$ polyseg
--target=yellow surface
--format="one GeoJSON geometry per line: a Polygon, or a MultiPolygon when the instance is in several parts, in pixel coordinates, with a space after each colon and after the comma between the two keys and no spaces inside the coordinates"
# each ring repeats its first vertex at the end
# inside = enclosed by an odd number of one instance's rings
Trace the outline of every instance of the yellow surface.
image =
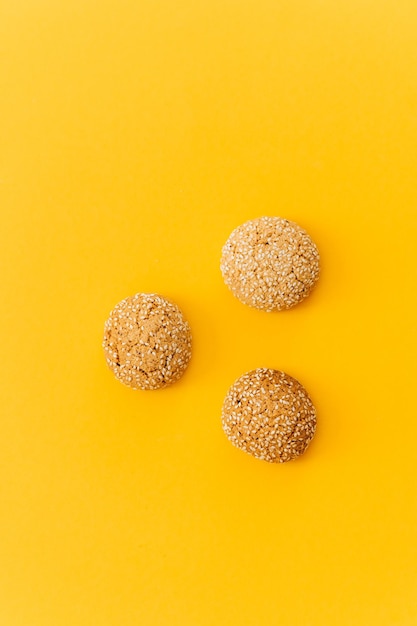
{"type": "Polygon", "coordinates": [[[11,626],[411,626],[417,625],[416,349],[417,129],[417,4],[411,0],[179,0],[102,1],[0,0],[0,274],[1,380],[0,495],[0,625],[11,626]],[[308,229],[320,248],[323,263],[322,282],[308,302],[290,312],[268,315],[242,306],[223,285],[218,265],[222,244],[236,224],[261,215],[280,215],[297,221],[308,229]],[[319,413],[317,436],[303,460],[279,467],[260,462],[230,447],[219,426],[223,394],[238,375],[259,365],[280,368],[299,378],[311,393],[319,413]],[[104,320],[115,302],[137,291],[157,291],[180,303],[194,332],[194,359],[182,382],[163,392],[133,392],[117,382],[107,370],[100,345],[104,320]]]}

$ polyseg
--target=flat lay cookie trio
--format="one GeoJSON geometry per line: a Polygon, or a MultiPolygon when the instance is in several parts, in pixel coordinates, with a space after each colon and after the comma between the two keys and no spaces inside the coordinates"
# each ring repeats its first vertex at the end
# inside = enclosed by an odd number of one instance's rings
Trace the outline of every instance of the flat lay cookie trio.
{"type": "MultiPolygon", "coordinates": [[[[305,230],[296,223],[280,217],[262,217],[245,222],[233,230],[222,249],[220,267],[225,283],[232,293],[243,304],[270,313],[290,309],[308,297],[319,279],[320,259],[317,247],[305,230]]],[[[314,435],[316,427],[316,410],[307,392],[300,382],[285,372],[267,368],[259,368],[245,373],[236,380],[226,393],[221,414],[223,431],[234,446],[258,459],[274,463],[283,463],[297,458],[305,452],[314,435]]],[[[135,390],[158,390],[175,383],[182,377],[192,357],[192,335],[190,326],[179,307],[158,293],[137,293],[116,304],[105,323],[103,347],[108,366],[119,381],[135,390]]]]}

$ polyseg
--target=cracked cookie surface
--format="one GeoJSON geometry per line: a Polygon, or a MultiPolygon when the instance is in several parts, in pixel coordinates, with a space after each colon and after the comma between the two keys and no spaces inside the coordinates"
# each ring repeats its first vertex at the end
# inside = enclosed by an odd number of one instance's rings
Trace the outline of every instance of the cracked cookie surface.
{"type": "Polygon", "coordinates": [[[274,463],[282,463],[292,460],[304,453],[314,435],[316,427],[316,410],[306,390],[296,379],[281,371],[265,368],[258,368],[243,375],[231,386],[225,398],[222,411],[222,423],[224,432],[233,445],[259,459],[274,463]]]}
{"type": "Polygon", "coordinates": [[[278,217],[263,217],[246,222],[239,226],[232,232],[222,250],[221,269],[225,283],[236,297],[245,304],[269,312],[276,310],[288,309],[296,305],[309,295],[318,280],[320,271],[320,261],[317,247],[305,230],[295,223],[278,217]]]}
{"type": "Polygon", "coordinates": [[[177,381],[183,374],[191,358],[191,329],[177,305],[157,294],[147,293],[138,293],[119,302],[111,312],[105,324],[103,346],[107,363],[117,379],[126,385],[135,389],[152,390],[163,388],[177,381]]]}

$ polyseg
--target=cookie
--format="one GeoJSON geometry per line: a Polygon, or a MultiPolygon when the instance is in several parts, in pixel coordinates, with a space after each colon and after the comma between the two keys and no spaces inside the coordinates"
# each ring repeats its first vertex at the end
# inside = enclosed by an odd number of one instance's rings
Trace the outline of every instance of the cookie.
{"type": "Polygon", "coordinates": [[[133,389],[152,390],[163,388],[177,381],[183,374],[191,358],[191,334],[190,327],[178,306],[158,294],[138,293],[119,302],[114,308],[105,324],[103,346],[107,363],[117,379],[133,389]]]}
{"type": "Polygon", "coordinates": [[[260,368],[248,372],[235,381],[229,390],[225,398],[222,411],[222,423],[224,432],[233,445],[259,459],[274,463],[282,463],[292,460],[304,453],[314,435],[316,427],[316,410],[307,392],[299,382],[284,372],[265,368],[260,368]]]}
{"type": "Polygon", "coordinates": [[[306,231],[295,223],[278,217],[263,217],[246,222],[239,226],[232,232],[222,250],[221,269],[225,283],[239,300],[245,304],[268,312],[291,308],[303,300],[309,295],[319,278],[320,264],[318,249],[306,231]]]}

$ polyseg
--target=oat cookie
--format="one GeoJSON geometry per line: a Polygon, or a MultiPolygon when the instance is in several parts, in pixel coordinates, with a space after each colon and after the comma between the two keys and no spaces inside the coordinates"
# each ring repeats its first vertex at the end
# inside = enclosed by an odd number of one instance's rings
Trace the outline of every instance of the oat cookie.
{"type": "Polygon", "coordinates": [[[107,363],[114,374],[122,383],[135,389],[152,390],[168,386],[178,380],[183,374],[191,358],[191,334],[190,327],[178,306],[158,294],[138,293],[119,302],[114,308],[105,324],[103,346],[107,363]]]}
{"type": "Polygon", "coordinates": [[[259,459],[274,463],[281,463],[292,460],[304,453],[314,435],[316,427],[316,410],[307,392],[299,382],[284,372],[266,368],[260,368],[248,372],[239,378],[230,388],[225,398],[222,413],[222,423],[224,432],[233,445],[259,459]]]}
{"type": "Polygon", "coordinates": [[[318,249],[306,231],[295,223],[278,217],[262,217],[247,222],[239,226],[232,232],[222,250],[221,269],[225,283],[239,300],[245,304],[268,312],[291,308],[308,296],[319,278],[320,267],[318,249]]]}

